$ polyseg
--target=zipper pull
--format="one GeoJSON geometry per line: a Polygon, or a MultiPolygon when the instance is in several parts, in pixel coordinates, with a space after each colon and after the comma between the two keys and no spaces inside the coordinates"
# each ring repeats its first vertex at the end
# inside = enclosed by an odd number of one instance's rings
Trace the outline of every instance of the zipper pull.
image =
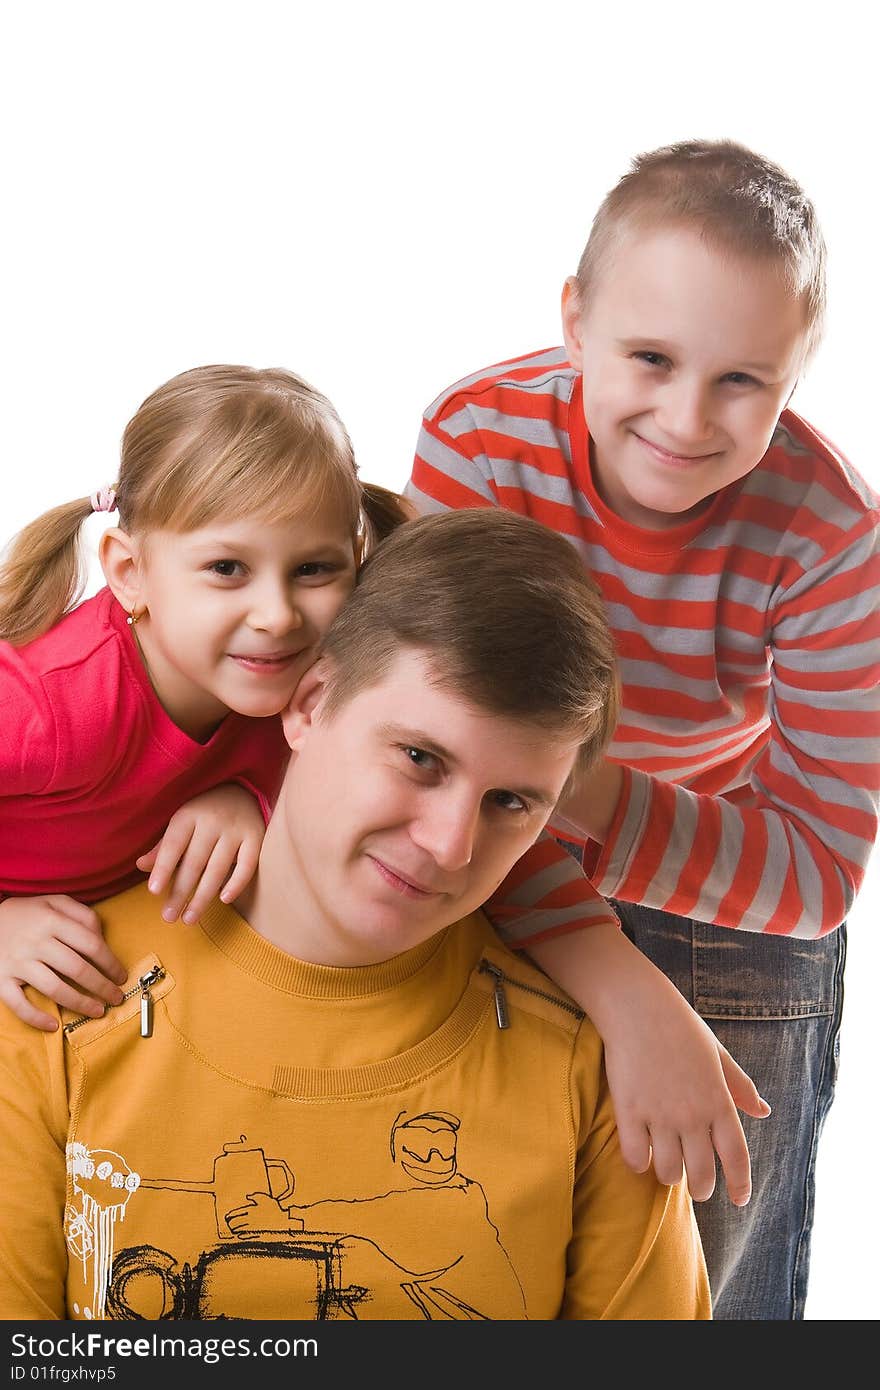
{"type": "Polygon", "coordinates": [[[480,970],[490,974],[493,979],[494,998],[497,1026],[501,1031],[510,1027],[509,1015],[506,996],[503,985],[503,975],[500,969],[484,959],[480,964],[480,970]]]}
{"type": "Polygon", "coordinates": [[[153,1002],[150,993],[150,987],[162,974],[160,967],[154,967],[137,981],[141,990],[140,1009],[140,1036],[147,1039],[152,1035],[153,1023],[153,1002]]]}

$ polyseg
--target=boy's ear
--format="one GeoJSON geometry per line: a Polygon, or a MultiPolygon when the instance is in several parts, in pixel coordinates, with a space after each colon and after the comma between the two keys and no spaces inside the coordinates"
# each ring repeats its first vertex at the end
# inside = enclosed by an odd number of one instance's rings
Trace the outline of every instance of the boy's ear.
{"type": "Polygon", "coordinates": [[[319,659],[302,677],[281,717],[286,740],[293,752],[299,751],[312,726],[314,714],[323,699],[329,668],[325,659],[319,659]]]}
{"type": "Polygon", "coordinates": [[[583,307],[580,301],[576,278],[570,275],[563,285],[561,308],[563,335],[569,361],[576,370],[583,371],[582,333],[582,319],[583,307]]]}
{"type": "Polygon", "coordinates": [[[142,607],[142,583],[140,567],[140,549],[135,539],[119,527],[111,527],[102,534],[98,547],[98,558],[108,586],[125,611],[130,614],[142,607]]]}

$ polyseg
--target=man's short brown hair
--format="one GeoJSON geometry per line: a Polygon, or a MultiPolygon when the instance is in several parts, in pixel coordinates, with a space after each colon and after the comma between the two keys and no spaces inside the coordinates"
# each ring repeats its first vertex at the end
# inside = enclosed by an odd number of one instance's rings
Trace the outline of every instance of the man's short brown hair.
{"type": "Polygon", "coordinates": [[[415,649],[427,655],[437,683],[483,711],[544,727],[551,736],[577,739],[581,746],[576,769],[583,772],[601,756],[611,739],[619,710],[619,691],[614,644],[599,591],[570,542],[535,520],[500,509],[471,508],[422,517],[406,523],[378,545],[361,568],[357,587],[332,625],[321,650],[331,661],[323,712],[330,716],[357,692],[381,680],[400,650],[415,649]]]}

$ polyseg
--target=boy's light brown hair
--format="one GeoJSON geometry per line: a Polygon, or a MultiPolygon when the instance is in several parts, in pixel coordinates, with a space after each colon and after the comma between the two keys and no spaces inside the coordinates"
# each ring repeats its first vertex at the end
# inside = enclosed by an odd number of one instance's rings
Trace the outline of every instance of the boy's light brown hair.
{"type": "Polygon", "coordinates": [[[744,146],[728,140],[712,141],[691,140],[666,146],[635,157],[629,171],[606,196],[596,214],[575,277],[579,304],[585,305],[622,229],[642,232],[677,223],[695,227],[707,241],[725,251],[776,262],[792,294],[803,297],[806,335],[804,361],[813,354],[822,336],[826,296],[826,249],[814,206],[798,183],[776,164],[744,146]]]}
{"type": "Polygon", "coordinates": [[[355,591],[332,624],[321,649],[331,665],[321,713],[329,717],[359,691],[380,681],[400,651],[414,648],[428,657],[436,684],[485,712],[545,728],[551,737],[576,738],[581,745],[575,772],[584,772],[602,755],[611,739],[620,708],[615,648],[599,591],[570,542],[535,520],[501,509],[471,508],[421,517],[403,525],[377,547],[362,566],[355,591]]]}

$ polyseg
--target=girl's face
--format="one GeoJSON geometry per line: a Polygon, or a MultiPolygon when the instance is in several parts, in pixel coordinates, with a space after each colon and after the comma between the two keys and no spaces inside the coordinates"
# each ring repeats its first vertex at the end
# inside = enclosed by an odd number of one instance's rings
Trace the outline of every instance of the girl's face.
{"type": "Polygon", "coordinates": [[[234,521],[219,521],[186,533],[163,530],[148,533],[138,556],[138,623],[134,630],[151,680],[163,707],[178,726],[195,738],[204,741],[230,710],[254,717],[272,716],[284,709],[302,676],[315,659],[317,645],[354,586],[356,572],[354,541],[331,502],[312,514],[273,524],[249,517],[234,521]]]}

